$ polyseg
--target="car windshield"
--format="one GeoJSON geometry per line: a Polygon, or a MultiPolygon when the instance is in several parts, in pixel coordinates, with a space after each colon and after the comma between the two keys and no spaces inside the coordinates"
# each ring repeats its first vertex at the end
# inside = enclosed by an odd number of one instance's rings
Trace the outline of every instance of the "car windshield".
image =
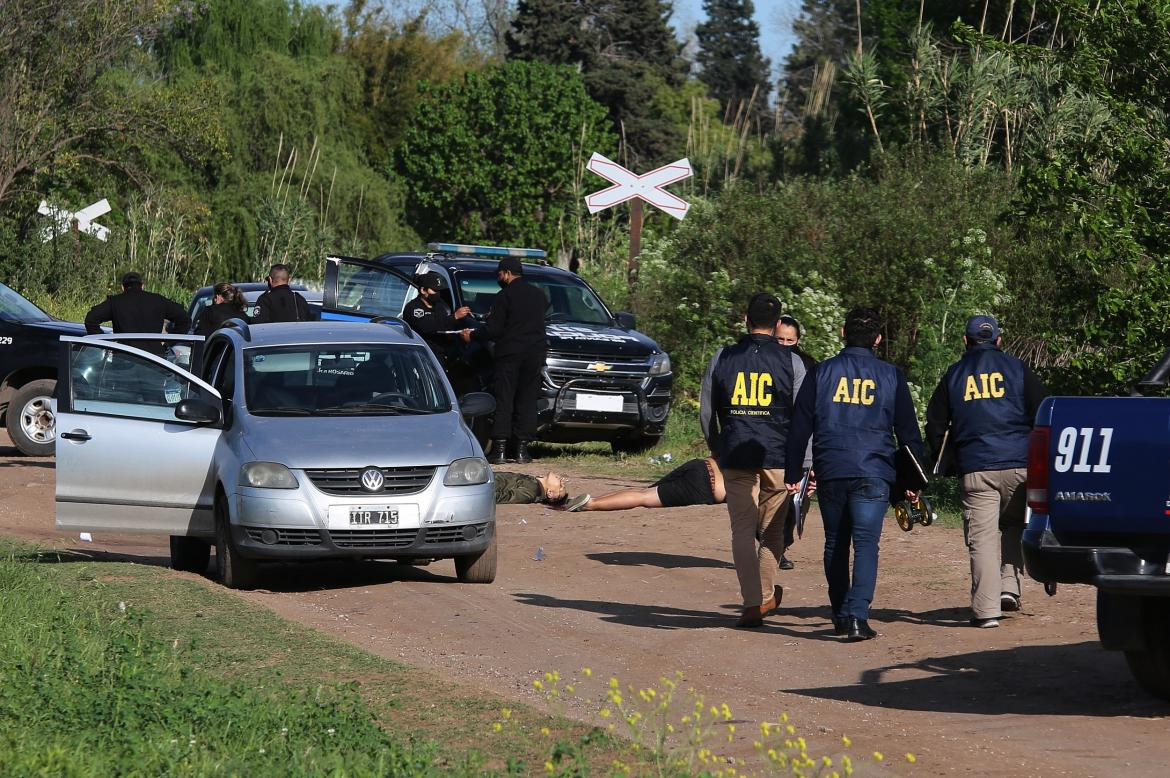
{"type": "MultiPolygon", "coordinates": [[[[524,277],[526,281],[542,290],[548,300],[546,311],[546,322],[572,322],[594,324],[612,324],[612,318],[598,296],[582,282],[570,277],[534,275],[524,277]]],[[[496,294],[500,291],[495,274],[490,273],[461,271],[456,276],[463,303],[468,306],[477,314],[484,315],[489,311],[496,294]]]]}
{"type": "Polygon", "coordinates": [[[23,322],[35,322],[52,321],[51,317],[32,303],[6,285],[0,284],[0,318],[10,321],[23,322]]]}
{"type": "Polygon", "coordinates": [[[449,412],[452,406],[425,347],[385,344],[252,348],[244,350],[244,382],[246,406],[251,414],[264,416],[391,415],[414,415],[449,412]]]}

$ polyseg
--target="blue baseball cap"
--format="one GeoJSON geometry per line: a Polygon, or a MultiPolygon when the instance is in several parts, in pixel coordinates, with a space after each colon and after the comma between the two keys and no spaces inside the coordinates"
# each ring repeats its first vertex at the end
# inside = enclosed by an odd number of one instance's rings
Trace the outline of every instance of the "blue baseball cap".
{"type": "Polygon", "coordinates": [[[974,315],[967,320],[965,334],[968,339],[984,342],[994,341],[1001,333],[997,320],[991,315],[974,315]]]}

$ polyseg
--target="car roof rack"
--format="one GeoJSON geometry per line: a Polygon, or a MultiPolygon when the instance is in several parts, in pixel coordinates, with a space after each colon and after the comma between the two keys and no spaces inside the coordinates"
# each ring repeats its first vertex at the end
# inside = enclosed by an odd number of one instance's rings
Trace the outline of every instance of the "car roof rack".
{"type": "Polygon", "coordinates": [[[488,257],[515,257],[540,262],[546,262],[548,254],[544,250],[529,248],[488,246],[450,243],[428,243],[427,248],[434,252],[463,256],[488,257]]]}
{"type": "Polygon", "coordinates": [[[238,330],[245,342],[251,342],[251,334],[249,324],[244,320],[240,318],[232,318],[225,321],[220,327],[225,328],[238,330]]]}
{"type": "Polygon", "coordinates": [[[412,339],[416,338],[416,334],[409,324],[403,318],[392,316],[377,316],[370,319],[370,323],[383,323],[401,327],[406,335],[412,339]]]}

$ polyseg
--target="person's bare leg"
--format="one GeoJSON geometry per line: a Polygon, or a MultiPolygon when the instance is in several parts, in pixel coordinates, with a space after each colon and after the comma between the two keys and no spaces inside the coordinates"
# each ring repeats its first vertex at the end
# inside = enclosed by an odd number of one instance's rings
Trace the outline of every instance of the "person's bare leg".
{"type": "Polygon", "coordinates": [[[608,511],[632,509],[641,507],[648,508],[661,508],[662,504],[658,494],[657,486],[638,489],[627,489],[590,499],[580,510],[585,511],[608,511]]]}

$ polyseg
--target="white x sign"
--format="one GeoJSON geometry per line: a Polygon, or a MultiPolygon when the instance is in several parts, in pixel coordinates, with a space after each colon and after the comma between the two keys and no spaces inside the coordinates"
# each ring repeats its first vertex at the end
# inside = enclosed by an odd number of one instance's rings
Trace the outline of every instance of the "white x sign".
{"type": "Polygon", "coordinates": [[[666,191],[662,187],[689,177],[693,174],[690,162],[685,158],[651,171],[640,176],[600,154],[595,152],[586,166],[589,170],[613,183],[614,185],[586,196],[587,208],[591,214],[634,198],[638,198],[655,206],[678,219],[684,218],[689,210],[689,203],[666,191]]]}
{"type": "Polygon", "coordinates": [[[41,201],[38,212],[53,219],[54,224],[45,228],[42,233],[43,241],[51,240],[57,235],[68,232],[72,224],[76,220],[78,230],[105,242],[109,237],[109,229],[93,221],[111,211],[111,207],[107,199],[103,199],[76,212],[71,212],[56,206],[51,206],[45,201],[41,201]]]}

